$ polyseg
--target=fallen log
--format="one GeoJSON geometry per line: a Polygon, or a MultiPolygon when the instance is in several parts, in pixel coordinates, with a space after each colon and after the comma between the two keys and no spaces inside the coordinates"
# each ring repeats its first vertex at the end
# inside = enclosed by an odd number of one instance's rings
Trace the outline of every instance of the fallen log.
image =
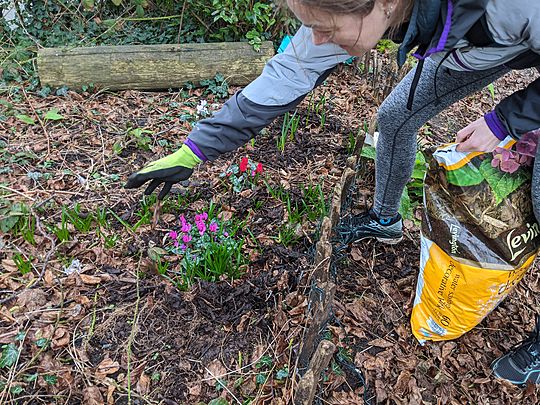
{"type": "Polygon", "coordinates": [[[38,51],[38,73],[42,86],[58,87],[65,86],[77,89],[90,84],[112,90],[132,89],[151,90],[183,87],[188,81],[198,85],[201,80],[214,78],[217,73],[221,73],[230,85],[246,85],[260,74],[265,64],[274,54],[272,42],[266,41],[261,45],[260,52],[256,52],[248,43],[235,42],[174,44],[168,45],[146,45],[104,46],[81,48],[43,48],[38,51]]]}

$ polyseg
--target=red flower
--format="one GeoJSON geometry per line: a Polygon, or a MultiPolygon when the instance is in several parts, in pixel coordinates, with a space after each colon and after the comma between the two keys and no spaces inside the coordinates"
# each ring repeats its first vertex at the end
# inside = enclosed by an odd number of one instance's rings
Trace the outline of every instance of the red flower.
{"type": "Polygon", "coordinates": [[[263,172],[263,168],[262,163],[259,162],[255,170],[255,174],[256,173],[258,174],[263,172]]]}
{"type": "Polygon", "coordinates": [[[242,173],[246,171],[248,166],[248,159],[247,157],[243,157],[241,160],[239,167],[240,172],[242,172],[242,173]]]}

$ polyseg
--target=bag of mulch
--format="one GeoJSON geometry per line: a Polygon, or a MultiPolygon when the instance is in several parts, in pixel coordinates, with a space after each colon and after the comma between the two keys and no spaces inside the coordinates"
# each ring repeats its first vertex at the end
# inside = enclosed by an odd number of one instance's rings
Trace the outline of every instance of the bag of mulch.
{"type": "Polygon", "coordinates": [[[413,334],[422,343],[427,340],[444,340],[455,339],[474,327],[508,295],[534,262],[540,243],[540,229],[533,212],[530,189],[533,159],[535,155],[538,132],[524,135],[518,143],[510,138],[503,140],[493,153],[464,153],[456,151],[456,143],[437,148],[428,159],[429,164],[424,185],[424,208],[421,232],[421,251],[420,268],[411,320],[413,334]]]}

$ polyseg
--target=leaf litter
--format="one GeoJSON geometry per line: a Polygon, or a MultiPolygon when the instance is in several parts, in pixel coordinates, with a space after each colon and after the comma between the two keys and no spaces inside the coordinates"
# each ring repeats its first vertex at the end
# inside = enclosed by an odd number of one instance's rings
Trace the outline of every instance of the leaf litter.
{"type": "MultiPolygon", "coordinates": [[[[2,383],[1,403],[28,403],[54,394],[57,404],[102,404],[143,403],[190,404],[221,399],[233,404],[250,397],[255,403],[290,404],[294,393],[293,371],[305,323],[306,295],[318,221],[304,221],[293,245],[283,246],[276,240],[277,228],[290,220],[286,207],[261,185],[239,196],[224,190],[218,175],[244,155],[263,164],[273,186],[290,191],[293,199],[300,201],[300,185],[319,180],[327,197],[344,169],[350,131],[372,122],[384,83],[377,83],[354,66],[340,69],[314,97],[329,97],[324,128],[305,99],[298,114],[309,121],[279,153],[274,142],[282,125],[279,120],[249,145],[200,168],[186,186],[176,187],[174,197],[187,202],[135,228],[144,206],[139,193],[121,189],[125,177],[148,161],[176,149],[193,125],[182,117],[196,114],[196,106],[203,95],[199,89],[186,93],[148,93],[133,91],[40,97],[30,94],[10,99],[14,111],[32,118],[33,124],[8,115],[1,123],[1,157],[4,168],[0,198],[9,204],[25,203],[36,218],[33,243],[19,233],[2,232],[0,291],[0,341],[7,356],[0,371],[2,383]],[[180,291],[156,272],[155,263],[147,257],[148,248],[162,245],[163,238],[182,212],[204,209],[210,200],[222,207],[222,219],[243,218],[254,237],[247,241],[251,263],[243,278],[212,283],[199,281],[186,291],[180,291]],[[79,202],[87,213],[110,212],[107,225],[85,231],[63,224],[62,207],[72,207],[79,202]],[[130,128],[150,130],[149,140],[128,140],[130,128]],[[41,122],[35,114],[54,110],[55,119],[41,122]],[[21,275],[20,257],[30,265],[30,271],[21,275]],[[62,229],[70,237],[61,243],[62,229]]],[[[490,362],[521,340],[532,327],[538,303],[538,273],[531,270],[513,294],[472,331],[456,341],[418,345],[410,331],[409,322],[418,265],[418,227],[410,220],[406,229],[410,237],[395,247],[366,242],[352,246],[338,267],[334,317],[326,334],[338,345],[340,353],[365,375],[368,391],[350,370],[333,360],[316,395],[320,404],[359,404],[366,393],[371,402],[405,404],[452,403],[504,404],[510,402],[537,403],[538,391],[533,385],[523,390],[492,378],[490,362]]],[[[448,133],[476,118],[476,111],[488,110],[492,101],[488,94],[476,94],[434,119],[423,139],[428,145],[448,140],[448,133]]],[[[354,212],[360,212],[370,200],[373,187],[373,165],[367,161],[357,183],[354,212]]],[[[495,83],[500,98],[528,80],[526,73],[516,73],[495,83]]]]}

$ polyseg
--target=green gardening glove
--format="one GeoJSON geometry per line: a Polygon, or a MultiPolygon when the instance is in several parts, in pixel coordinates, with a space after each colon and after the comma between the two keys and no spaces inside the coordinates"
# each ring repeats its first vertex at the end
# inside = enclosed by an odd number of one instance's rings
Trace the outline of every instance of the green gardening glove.
{"type": "Polygon", "coordinates": [[[159,194],[157,199],[161,200],[167,195],[174,184],[189,178],[193,172],[193,168],[203,160],[196,156],[188,146],[184,144],[179,150],[172,154],[158,160],[151,162],[139,171],[130,175],[124,188],[138,188],[148,181],[151,181],[145,190],[144,194],[149,195],[162,183],[165,183],[159,194]]]}

